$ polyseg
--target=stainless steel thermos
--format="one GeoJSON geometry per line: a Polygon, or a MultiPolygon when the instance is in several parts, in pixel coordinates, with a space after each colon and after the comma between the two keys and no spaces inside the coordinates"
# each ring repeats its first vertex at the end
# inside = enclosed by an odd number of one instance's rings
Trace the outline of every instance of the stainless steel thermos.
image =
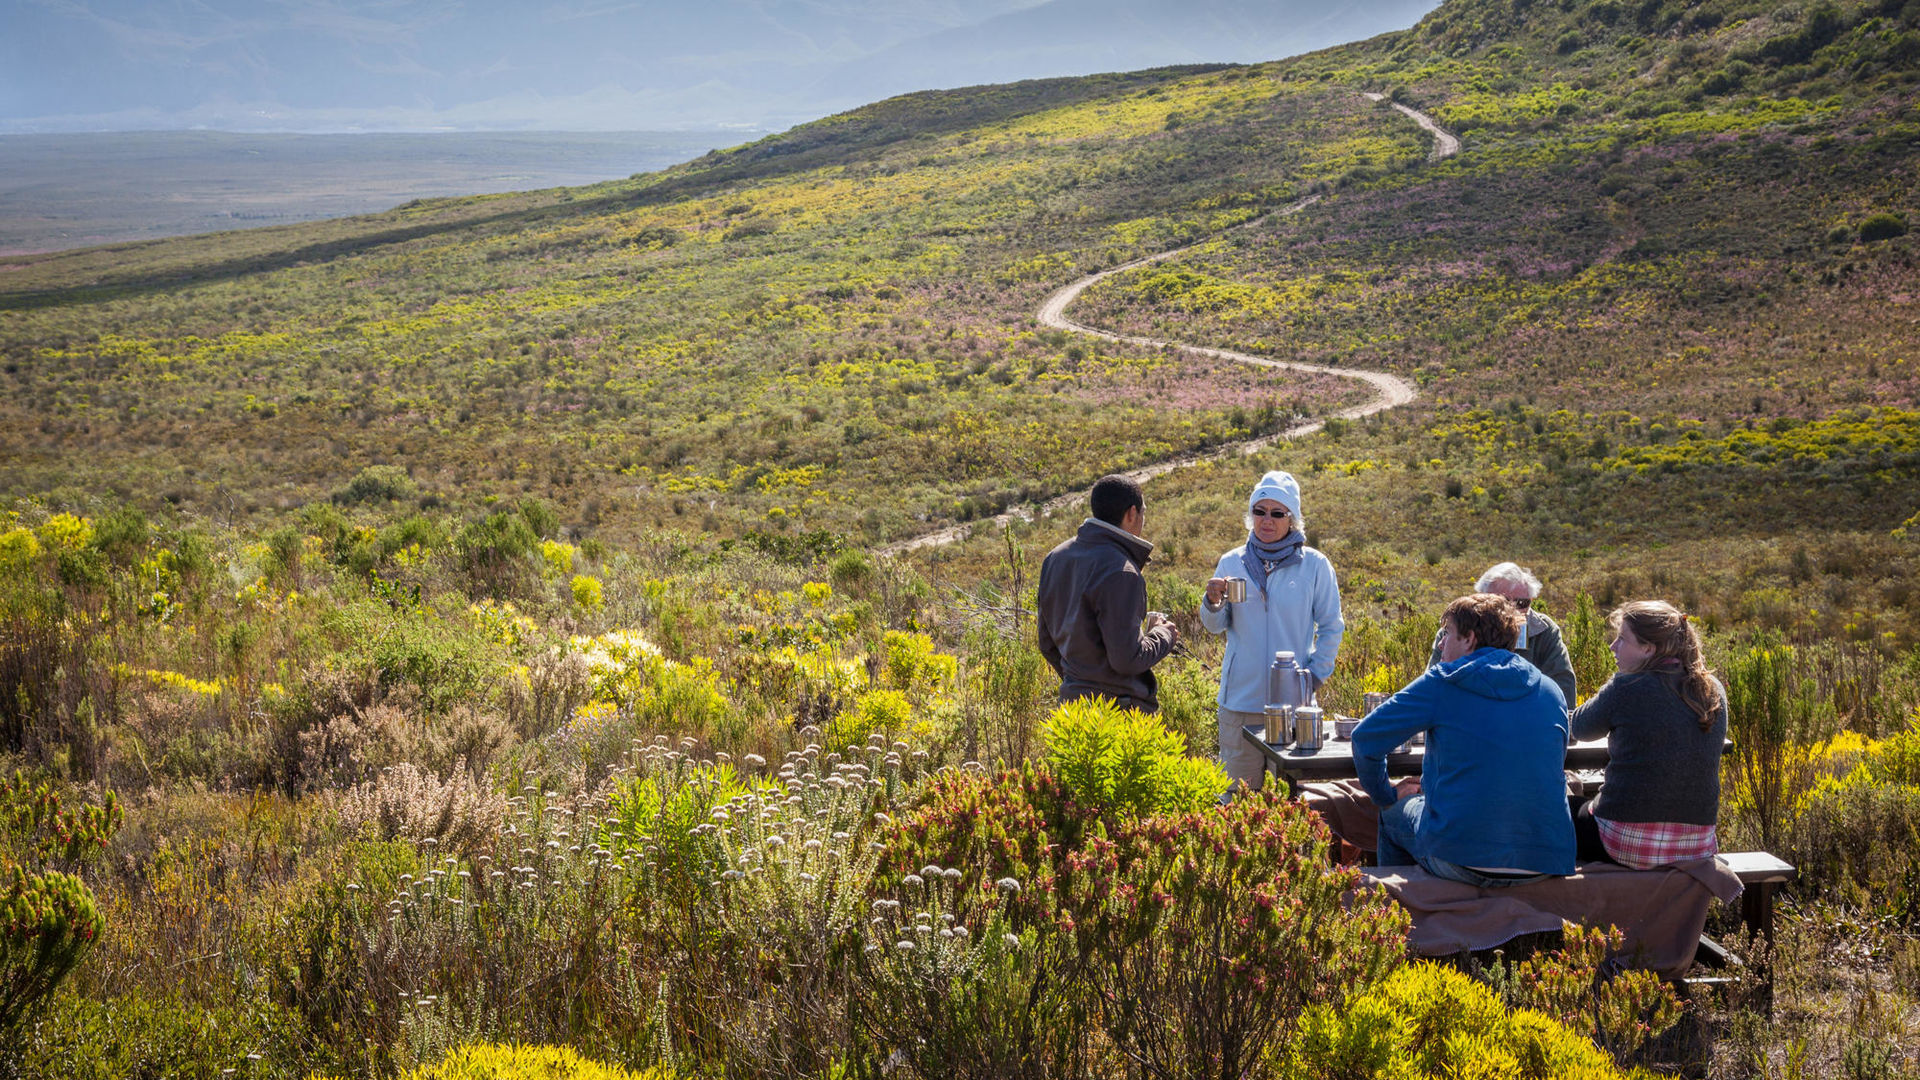
{"type": "Polygon", "coordinates": [[[1292,651],[1277,651],[1269,670],[1267,703],[1264,712],[1266,724],[1266,742],[1273,746],[1294,742],[1302,749],[1316,749],[1321,745],[1318,719],[1313,722],[1314,738],[1306,742],[1299,741],[1301,713],[1310,712],[1317,717],[1321,711],[1313,707],[1313,681],[1308,670],[1298,665],[1292,651]]]}
{"type": "Polygon", "coordinates": [[[1297,706],[1311,704],[1313,696],[1313,685],[1310,673],[1298,665],[1292,651],[1277,651],[1269,670],[1267,703],[1297,706]]]}

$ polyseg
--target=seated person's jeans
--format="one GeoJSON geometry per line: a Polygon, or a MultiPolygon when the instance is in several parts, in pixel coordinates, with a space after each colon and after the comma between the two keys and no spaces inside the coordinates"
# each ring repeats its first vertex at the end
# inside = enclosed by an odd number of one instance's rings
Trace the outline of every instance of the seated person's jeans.
{"type": "Polygon", "coordinates": [[[1380,867],[1417,865],[1436,877],[1484,888],[1507,887],[1540,880],[1550,875],[1512,876],[1508,875],[1492,876],[1435,857],[1426,851],[1417,827],[1424,807],[1424,795],[1412,795],[1380,810],[1379,833],[1377,843],[1377,863],[1380,867]]]}

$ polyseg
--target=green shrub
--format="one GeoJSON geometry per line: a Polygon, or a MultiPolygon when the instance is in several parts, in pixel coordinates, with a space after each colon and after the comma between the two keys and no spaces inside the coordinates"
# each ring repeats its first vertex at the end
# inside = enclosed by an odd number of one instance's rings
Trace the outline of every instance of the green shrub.
{"type": "Polygon", "coordinates": [[[1011,766],[1024,762],[1030,753],[1036,728],[1056,705],[1059,680],[1039,652],[1030,635],[1008,634],[988,625],[969,633],[963,653],[964,687],[961,702],[964,727],[961,751],[966,759],[1011,766]]]}
{"type": "Polygon", "coordinates": [[[1100,1023],[1124,1057],[1161,1076],[1242,1076],[1252,1069],[1308,1006],[1340,1003],[1392,970],[1404,957],[1407,915],[1379,889],[1361,889],[1358,871],[1332,867],[1327,829],[1298,803],[1269,790],[1243,795],[1224,807],[1144,818],[1121,825],[1111,842],[1095,838],[1066,859],[1067,895],[1061,925],[1091,957],[1084,976],[1098,996],[1100,1023]]]}
{"type": "MultiPolygon", "coordinates": [[[[866,932],[860,969],[862,1035],[874,1058],[898,1062],[927,1080],[1033,1080],[1090,1074],[1087,1005],[1077,975],[1083,965],[1072,936],[1040,923],[1017,929],[1005,908],[979,904],[981,889],[959,868],[927,864],[903,879],[895,898],[876,899],[866,932]]],[[[1010,899],[1022,888],[1009,877],[986,895],[1010,899]]],[[[1038,889],[1039,879],[1027,878],[1027,890],[1038,889]]]]}
{"type": "Polygon", "coordinates": [[[460,565],[478,594],[498,598],[524,591],[535,572],[531,560],[541,536],[522,514],[509,511],[497,511],[464,526],[455,537],[454,546],[460,565]]]}
{"type": "Polygon", "coordinates": [[[1322,1003],[1308,1008],[1280,1057],[1277,1075],[1288,1080],[1340,1080],[1393,1077],[1397,1080],[1467,1076],[1499,1076],[1525,1080],[1596,1080],[1623,1075],[1608,1057],[1584,1037],[1535,1011],[1508,1012],[1488,988],[1455,970],[1422,961],[1400,969],[1371,990],[1343,1004],[1322,1003]]]}
{"type": "Polygon", "coordinates": [[[1807,880],[1838,891],[1840,898],[1908,927],[1920,926],[1920,729],[1910,730],[1868,747],[1856,764],[1842,775],[1821,777],[1800,803],[1792,828],[1791,855],[1807,880]]]}
{"type": "Polygon", "coordinates": [[[72,867],[98,853],[122,824],[124,814],[111,791],[102,803],[63,809],[61,796],[47,783],[34,783],[18,772],[0,784],[0,1041],[7,1040],[18,1025],[49,998],[100,937],[104,924],[92,894],[78,877],[50,866],[72,867]]]}
{"type": "Polygon", "coordinates": [[[5,1040],[19,1023],[47,1000],[98,939],[104,925],[92,895],[78,877],[55,870],[33,875],[17,864],[0,860],[0,1040],[5,1040]]]}
{"type": "Polygon", "coordinates": [[[1230,780],[1214,761],[1187,757],[1184,740],[1150,715],[1120,708],[1104,698],[1088,698],[1062,704],[1043,725],[1047,765],[1077,801],[1123,818],[1155,813],[1191,812],[1214,804],[1230,785],[1230,780]]]}
{"type": "Polygon", "coordinates": [[[415,499],[419,493],[418,485],[403,467],[392,465],[374,465],[364,468],[344,486],[332,494],[332,502],[342,505],[415,499]]]}
{"type": "Polygon", "coordinates": [[[1044,768],[989,775],[976,769],[942,771],[930,780],[921,799],[887,829],[874,909],[861,956],[862,1033],[876,1059],[900,1055],[917,1075],[928,1077],[1045,1077],[1086,1075],[1091,1002],[1083,980],[1084,952],[1072,934],[1060,932],[1064,891],[1058,871],[1067,855],[1079,848],[1095,818],[1044,768]]]}
{"type": "Polygon", "coordinates": [[[923,778],[918,758],[875,741],[847,762],[813,747],[787,755],[779,786],[746,791],[717,806],[706,828],[719,847],[719,858],[704,869],[715,891],[713,903],[698,911],[664,911],[647,925],[678,971],[668,979],[676,1032],[705,1032],[686,1040],[725,1076],[823,1076],[847,1053],[853,1037],[849,984],[880,858],[874,834],[915,794],[923,778]]]}
{"type": "Polygon", "coordinates": [[[871,557],[858,548],[848,548],[835,555],[828,564],[831,584],[838,590],[850,592],[865,588],[874,578],[875,570],[871,557]]]}
{"type": "Polygon", "coordinates": [[[1576,597],[1573,611],[1562,622],[1563,640],[1567,646],[1579,693],[1583,698],[1592,695],[1615,673],[1616,665],[1611,649],[1611,631],[1604,614],[1599,611],[1592,597],[1583,592],[1576,597]]]}
{"type": "Polygon", "coordinates": [[[112,508],[100,516],[94,524],[93,546],[120,565],[130,564],[146,546],[151,531],[145,515],[136,507],[124,505],[112,508]]]}
{"type": "MultiPolygon", "coordinates": [[[[261,972],[274,1000],[301,1016],[323,1044],[332,1043],[344,1058],[369,1050],[353,1045],[353,1037],[370,1029],[369,977],[378,974],[379,966],[367,964],[362,949],[366,940],[374,936],[385,911],[368,900],[394,896],[425,869],[413,841],[353,841],[346,842],[307,861],[275,905],[274,918],[245,936],[244,955],[252,969],[261,972]]],[[[419,850],[434,851],[434,845],[418,845],[419,850]]]]}
{"type": "Polygon", "coordinates": [[[1392,622],[1363,615],[1350,614],[1334,674],[1319,692],[1319,700],[1326,706],[1350,715],[1360,715],[1364,692],[1395,692],[1427,669],[1433,640],[1439,623],[1437,613],[1419,612],[1392,622]]]}
{"type": "Polygon", "coordinates": [[[1609,972],[1607,960],[1622,953],[1626,936],[1617,928],[1598,929],[1564,922],[1562,948],[1533,954],[1510,969],[1499,963],[1489,970],[1489,982],[1509,1006],[1536,1010],[1554,1018],[1574,1031],[1587,1033],[1596,1044],[1624,1062],[1647,1042],[1663,1033],[1680,1018],[1681,1004],[1671,989],[1653,972],[1634,969],[1609,972]]]}
{"type": "Polygon", "coordinates": [[[609,793],[610,812],[601,842],[615,845],[617,837],[646,843],[658,899],[690,912],[707,898],[717,883],[710,872],[723,858],[719,840],[708,826],[715,808],[750,792],[767,790],[765,783],[748,783],[730,763],[703,763],[683,755],[669,758],[656,745],[638,758],[633,770],[614,780],[609,793]]]}
{"type": "Polygon", "coordinates": [[[1780,851],[1785,845],[1793,805],[1814,781],[1813,765],[1803,747],[1819,740],[1821,711],[1811,693],[1812,685],[1798,678],[1798,651],[1788,646],[1754,646],[1730,657],[1720,672],[1728,694],[1729,734],[1734,743],[1728,775],[1729,785],[1723,797],[1727,812],[1765,850],[1780,851]]]}
{"type": "Polygon", "coordinates": [[[842,752],[865,744],[872,735],[903,735],[911,723],[912,707],[906,695],[894,690],[874,690],[859,695],[852,707],[835,715],[826,728],[826,746],[832,752],[842,752]]]}
{"type": "Polygon", "coordinates": [[[345,644],[338,662],[349,670],[371,671],[382,688],[410,687],[430,709],[441,711],[460,701],[482,700],[503,672],[504,658],[480,632],[466,623],[450,620],[427,608],[392,605],[374,600],[360,600],[330,611],[324,622],[345,644]]]}
{"type": "Polygon", "coordinates": [[[1219,746],[1218,703],[1218,675],[1214,668],[1190,653],[1168,658],[1156,667],[1160,710],[1158,716],[1163,725],[1181,737],[1187,754],[1203,758],[1216,758],[1219,746]]]}
{"type": "Polygon", "coordinates": [[[43,1018],[19,1033],[17,1076],[22,1080],[229,1080],[240,1077],[284,1078],[295,1080],[306,1075],[313,1063],[303,1052],[305,1032],[296,1014],[261,1001],[211,1007],[188,1003],[177,995],[146,992],[103,999],[62,996],[43,1018]]]}
{"type": "Polygon", "coordinates": [[[1908,228],[1904,215],[1886,212],[1870,215],[1859,224],[1859,240],[1863,243],[1871,243],[1894,238],[1904,235],[1908,228]]]}

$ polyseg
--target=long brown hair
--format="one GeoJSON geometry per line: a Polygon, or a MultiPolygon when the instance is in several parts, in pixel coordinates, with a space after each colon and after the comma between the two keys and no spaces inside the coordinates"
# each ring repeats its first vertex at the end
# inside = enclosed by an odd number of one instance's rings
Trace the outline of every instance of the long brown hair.
{"type": "Polygon", "coordinates": [[[1689,617],[1671,604],[1663,601],[1632,601],[1617,607],[1607,619],[1616,636],[1624,625],[1641,642],[1654,648],[1648,665],[1670,658],[1677,661],[1681,670],[1681,698],[1696,714],[1702,731],[1710,729],[1719,696],[1711,672],[1705,664],[1700,634],[1689,617]]]}

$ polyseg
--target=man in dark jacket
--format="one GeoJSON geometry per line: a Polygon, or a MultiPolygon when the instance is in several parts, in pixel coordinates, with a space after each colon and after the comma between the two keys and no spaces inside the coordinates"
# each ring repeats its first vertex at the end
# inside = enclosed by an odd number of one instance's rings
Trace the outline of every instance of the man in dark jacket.
{"type": "Polygon", "coordinates": [[[1158,710],[1156,681],[1151,669],[1177,644],[1178,632],[1166,616],[1148,612],[1141,569],[1149,560],[1153,545],[1142,538],[1144,497],[1137,481],[1111,474],[1098,480],[1091,491],[1091,517],[1082,523],[1074,538],[1053,549],[1043,561],[1038,585],[1037,624],[1040,651],[1062,680],[1061,701],[1102,695],[1125,707],[1153,713],[1158,710]]]}

